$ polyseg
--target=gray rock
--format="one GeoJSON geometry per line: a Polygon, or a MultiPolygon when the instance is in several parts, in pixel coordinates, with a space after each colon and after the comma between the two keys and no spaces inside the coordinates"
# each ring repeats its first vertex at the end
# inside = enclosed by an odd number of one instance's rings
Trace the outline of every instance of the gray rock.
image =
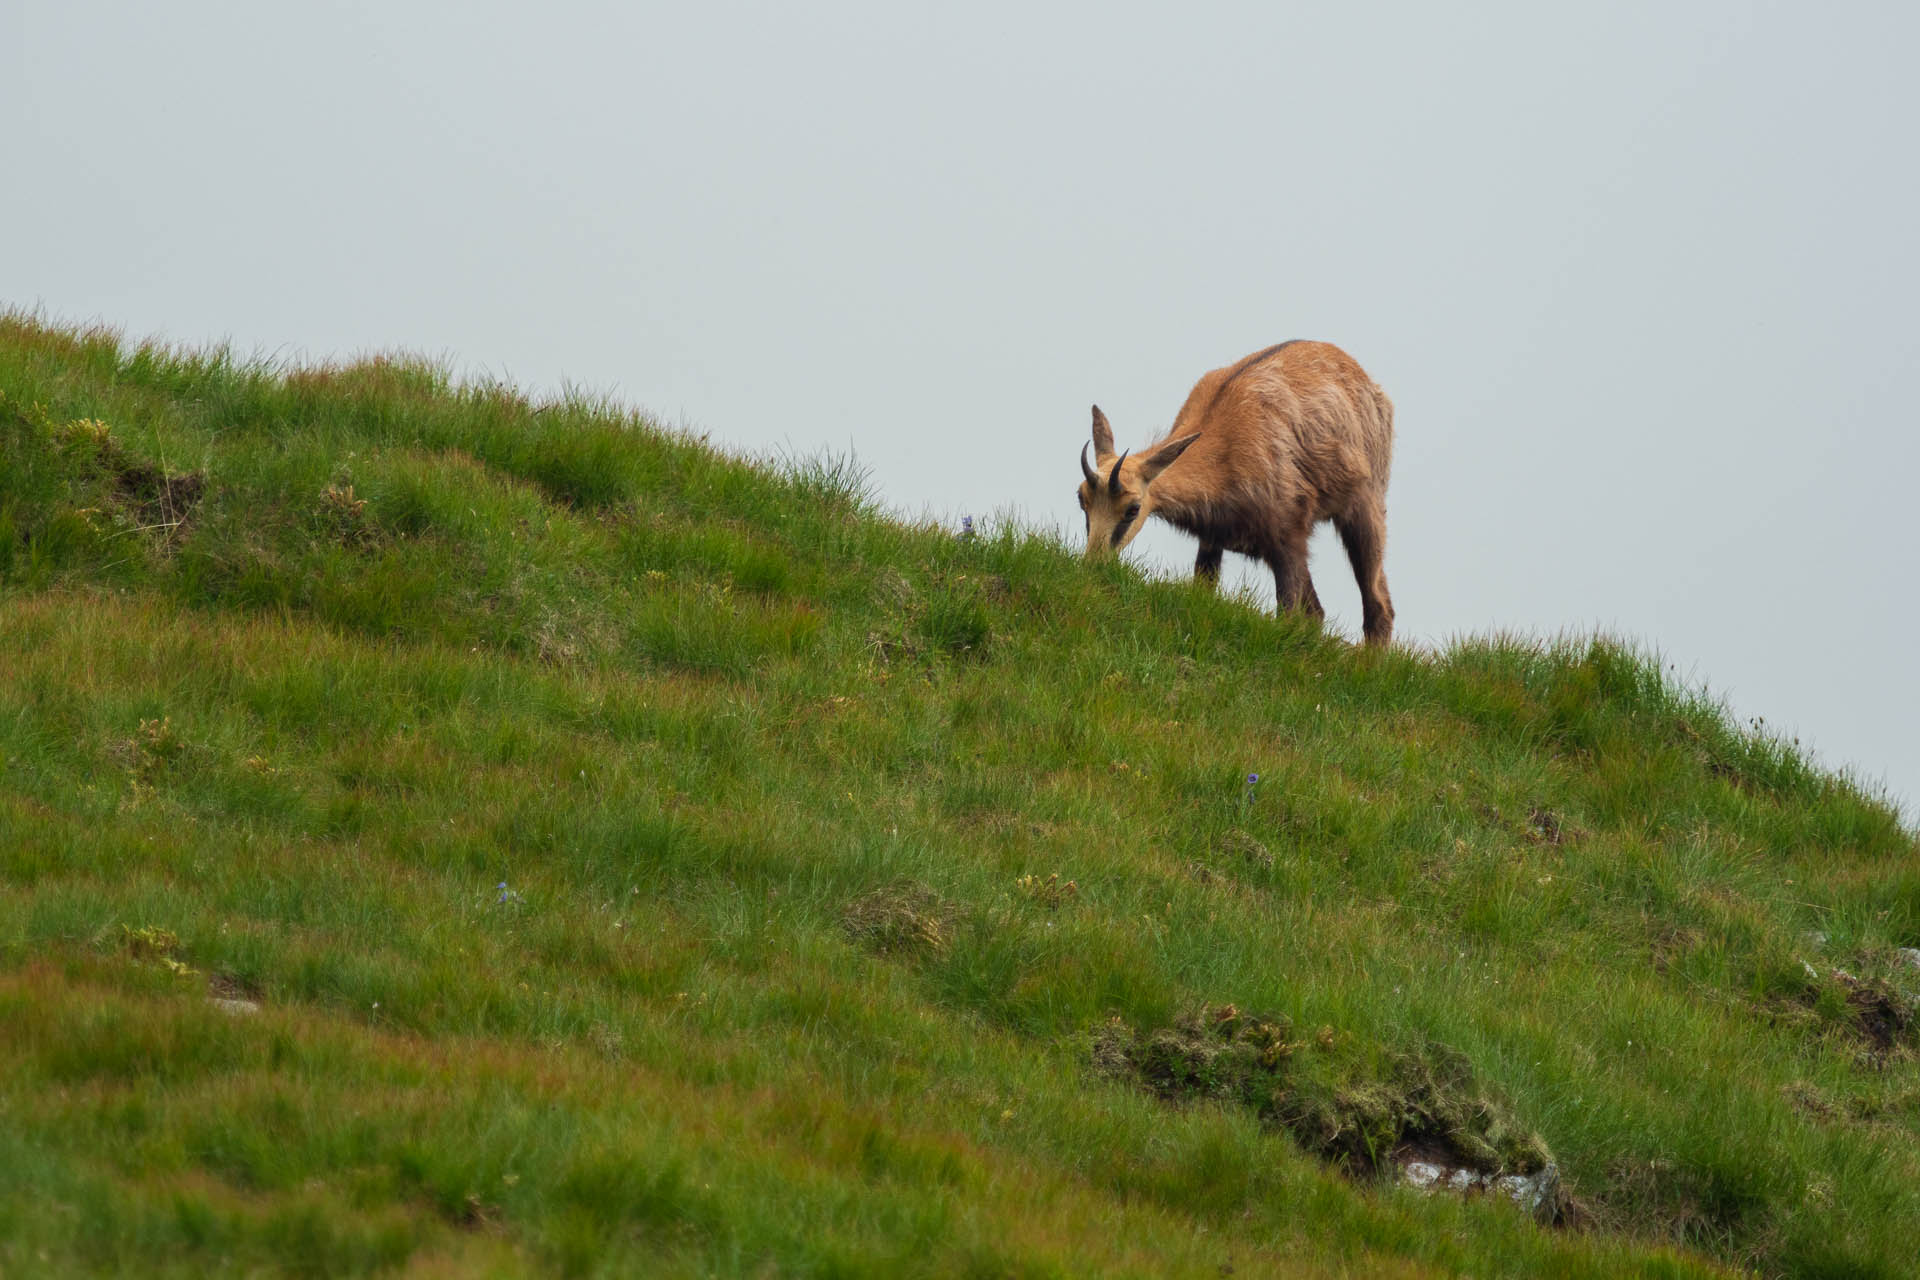
{"type": "Polygon", "coordinates": [[[1556,1164],[1549,1163],[1532,1175],[1507,1175],[1497,1178],[1494,1185],[1500,1191],[1506,1194],[1521,1208],[1535,1218],[1550,1218],[1556,1212],[1560,1179],[1556,1164]]]}
{"type": "Polygon", "coordinates": [[[1442,1166],[1429,1162],[1416,1160],[1408,1163],[1402,1168],[1403,1181],[1420,1190],[1429,1190],[1443,1178],[1447,1172],[1442,1166]]]}
{"type": "Polygon", "coordinates": [[[1427,1160],[1411,1160],[1401,1167],[1401,1178],[1406,1184],[1424,1192],[1442,1189],[1461,1194],[1496,1192],[1505,1196],[1526,1213],[1542,1221],[1552,1220],[1558,1211],[1560,1176],[1556,1165],[1550,1163],[1533,1174],[1486,1174],[1462,1167],[1452,1167],[1427,1160]]]}

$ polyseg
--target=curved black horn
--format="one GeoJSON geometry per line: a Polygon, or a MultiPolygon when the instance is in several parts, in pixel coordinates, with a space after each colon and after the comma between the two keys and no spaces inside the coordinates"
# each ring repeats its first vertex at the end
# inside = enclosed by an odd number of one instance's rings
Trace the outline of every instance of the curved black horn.
{"type": "Polygon", "coordinates": [[[1120,476],[1121,467],[1131,450],[1122,453],[1114,465],[1108,479],[1108,496],[1116,499],[1121,493],[1120,476]]]}
{"type": "Polygon", "coordinates": [[[1099,482],[1099,477],[1087,461],[1088,444],[1083,444],[1083,449],[1080,458],[1080,464],[1085,478],[1090,487],[1097,489],[1099,482]]]}

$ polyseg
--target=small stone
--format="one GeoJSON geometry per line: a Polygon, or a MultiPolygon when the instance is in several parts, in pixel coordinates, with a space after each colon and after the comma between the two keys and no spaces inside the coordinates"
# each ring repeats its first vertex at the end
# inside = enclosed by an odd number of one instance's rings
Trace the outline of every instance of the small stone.
{"type": "Polygon", "coordinates": [[[1912,948],[1898,948],[1895,953],[1905,962],[1912,967],[1920,970],[1920,948],[1912,948]]]}
{"type": "Polygon", "coordinates": [[[208,997],[208,1003],[214,1007],[233,1016],[249,1016],[259,1013],[261,1009],[260,1003],[251,999],[220,997],[208,997]]]}
{"type": "Polygon", "coordinates": [[[1403,1168],[1403,1175],[1406,1182],[1418,1189],[1427,1190],[1440,1180],[1445,1171],[1438,1165],[1423,1161],[1411,1161],[1403,1168]]]}
{"type": "Polygon", "coordinates": [[[1550,1163],[1532,1175],[1507,1175],[1496,1180],[1495,1186],[1510,1197],[1517,1205],[1532,1216],[1540,1217],[1553,1211],[1559,1178],[1557,1166],[1550,1163]]]}

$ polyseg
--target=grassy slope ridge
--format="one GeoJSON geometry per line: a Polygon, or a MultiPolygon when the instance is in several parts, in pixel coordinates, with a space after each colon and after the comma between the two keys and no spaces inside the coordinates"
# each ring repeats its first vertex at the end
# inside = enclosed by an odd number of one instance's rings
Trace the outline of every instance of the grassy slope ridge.
{"type": "Polygon", "coordinates": [[[1884,803],[1749,731],[1618,644],[1466,641],[1439,655],[1367,652],[1181,584],[1151,583],[1009,529],[971,540],[878,517],[849,466],[753,466],[603,403],[536,404],[402,358],[287,371],[14,316],[0,318],[0,1271],[864,1274],[1707,1274],[1902,1275],[1920,1229],[1920,1077],[1910,997],[1920,986],[1920,862],[1884,803]],[[1424,1196],[1370,1172],[1410,1145],[1497,1172],[1558,1166],[1567,1226],[1542,1227],[1496,1197],[1424,1196]]]}

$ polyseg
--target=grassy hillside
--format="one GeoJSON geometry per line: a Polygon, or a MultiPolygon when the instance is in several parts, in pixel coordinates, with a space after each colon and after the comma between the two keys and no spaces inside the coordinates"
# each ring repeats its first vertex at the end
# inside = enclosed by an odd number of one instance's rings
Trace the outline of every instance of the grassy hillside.
{"type": "Polygon", "coordinates": [[[288,371],[57,327],[0,317],[0,1273],[963,1275],[1904,1275],[1920,1235],[1920,967],[1920,858],[1887,806],[1744,727],[1619,644],[1468,640],[1442,654],[1360,652],[1313,629],[1003,530],[970,540],[884,518],[848,464],[753,465],[604,403],[537,404],[403,358],[288,371]],[[1536,1210],[1400,1185],[1411,1156],[1491,1176],[1560,1174],[1536,1210]]]}

